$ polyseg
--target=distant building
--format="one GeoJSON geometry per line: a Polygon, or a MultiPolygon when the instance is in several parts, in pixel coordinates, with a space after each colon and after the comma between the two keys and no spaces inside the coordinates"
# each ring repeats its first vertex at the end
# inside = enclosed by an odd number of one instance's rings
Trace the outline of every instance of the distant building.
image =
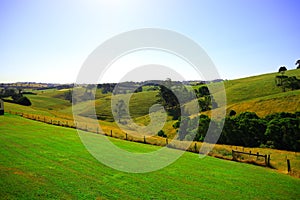
{"type": "Polygon", "coordinates": [[[4,103],[2,99],[0,99],[0,115],[4,115],[4,103]]]}

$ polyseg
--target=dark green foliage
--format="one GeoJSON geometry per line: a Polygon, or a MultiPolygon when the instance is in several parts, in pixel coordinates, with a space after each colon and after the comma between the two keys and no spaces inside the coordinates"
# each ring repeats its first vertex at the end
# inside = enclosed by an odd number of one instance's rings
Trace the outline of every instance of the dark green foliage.
{"type": "Polygon", "coordinates": [[[113,92],[114,89],[116,85],[116,83],[106,83],[104,84],[99,84],[98,83],[97,88],[102,89],[102,93],[105,94],[113,92]]]}
{"type": "Polygon", "coordinates": [[[258,117],[255,113],[245,112],[235,117],[227,117],[223,129],[222,134],[219,140],[219,143],[244,146],[253,147],[265,146],[278,149],[297,151],[300,151],[300,122],[300,118],[296,114],[286,113],[278,113],[269,115],[262,119],[258,117]]]}
{"type": "Polygon", "coordinates": [[[233,110],[232,109],[229,113],[230,118],[231,116],[235,116],[236,114],[237,113],[233,110]]]}
{"type": "Polygon", "coordinates": [[[11,96],[14,102],[15,100],[17,102],[23,95],[19,93],[20,94],[14,94],[11,96]]]}
{"type": "Polygon", "coordinates": [[[208,116],[204,115],[200,115],[199,120],[198,130],[195,138],[196,141],[201,141],[202,143],[205,137],[209,127],[210,119],[208,116]]]}
{"type": "Polygon", "coordinates": [[[128,120],[129,116],[127,108],[128,108],[124,100],[122,99],[120,100],[119,100],[115,107],[114,111],[116,114],[116,120],[118,120],[118,122],[122,124],[126,124],[127,122],[127,118],[128,120]]]}
{"type": "Polygon", "coordinates": [[[210,95],[210,94],[209,90],[207,86],[203,86],[199,88],[198,91],[199,97],[201,97],[205,96],[210,95]]]}
{"type": "Polygon", "coordinates": [[[12,96],[17,95],[17,93],[15,89],[2,89],[0,92],[0,98],[4,98],[12,96]]]}
{"type": "Polygon", "coordinates": [[[161,103],[164,107],[168,113],[170,115],[177,119],[180,115],[180,105],[179,101],[174,93],[167,87],[163,85],[158,86],[160,87],[159,93],[158,95],[159,99],[159,103],[161,103]]]}
{"type": "Polygon", "coordinates": [[[72,103],[72,98],[73,100],[72,96],[73,92],[70,90],[69,90],[65,92],[64,95],[64,99],[70,101],[68,102],[72,103]]]}
{"type": "MultiPolygon", "coordinates": [[[[244,112],[236,116],[230,116],[226,117],[220,138],[219,137],[218,143],[223,144],[251,147],[260,147],[260,146],[285,150],[296,151],[300,151],[300,112],[296,112],[295,114],[282,112],[266,116],[265,118],[261,118],[256,115],[256,113],[250,112],[244,112]]],[[[203,141],[209,130],[209,137],[205,139],[208,142],[212,142],[214,138],[218,136],[216,131],[219,129],[219,123],[211,120],[208,116],[202,114],[199,118],[199,126],[197,130],[190,130],[186,127],[195,119],[185,118],[182,119],[178,132],[178,138],[181,140],[189,140],[193,137],[195,141],[203,141]]],[[[179,121],[172,126],[177,129],[179,125],[179,121]]]]}
{"type": "Polygon", "coordinates": [[[163,137],[167,137],[167,135],[163,132],[165,131],[162,130],[158,131],[158,136],[163,137]]]}
{"type": "Polygon", "coordinates": [[[20,98],[15,102],[18,104],[26,106],[30,106],[31,104],[30,100],[26,97],[24,96],[20,98]]]}
{"type": "Polygon", "coordinates": [[[26,97],[25,98],[21,92],[23,90],[19,89],[20,90],[12,89],[5,89],[0,91],[0,98],[4,98],[11,97],[12,99],[13,100],[7,99],[2,99],[7,102],[16,103],[21,105],[30,106],[31,104],[30,100],[26,97]]]}
{"type": "Polygon", "coordinates": [[[288,70],[287,69],[285,66],[281,66],[278,71],[279,73],[283,73],[288,70]]]}
{"type": "Polygon", "coordinates": [[[178,132],[178,138],[179,140],[183,140],[186,136],[188,134],[188,130],[189,122],[190,118],[186,117],[181,117],[180,126],[178,132]]]}
{"type": "Polygon", "coordinates": [[[300,151],[300,117],[298,113],[294,114],[288,113],[279,113],[269,116],[268,115],[268,120],[267,129],[265,133],[265,134],[267,141],[267,145],[274,148],[278,149],[282,149],[296,151],[300,151]]]}
{"type": "Polygon", "coordinates": [[[211,94],[210,93],[208,88],[206,85],[201,87],[197,90],[194,90],[198,99],[198,103],[200,108],[200,111],[207,111],[218,107],[218,105],[211,94]]]}
{"type": "Polygon", "coordinates": [[[288,89],[295,90],[300,89],[300,80],[295,77],[296,76],[290,76],[292,77],[287,77],[289,78],[285,79],[284,83],[283,83],[285,88],[290,88],[288,89]]]}
{"type": "Polygon", "coordinates": [[[235,120],[240,139],[240,144],[237,144],[243,146],[256,147],[260,145],[260,144],[264,142],[264,133],[266,129],[265,121],[259,118],[255,113],[245,112],[237,116],[235,120]]]}
{"type": "Polygon", "coordinates": [[[289,76],[281,75],[280,76],[276,76],[275,78],[275,82],[276,86],[283,86],[283,84],[288,77],[289,76]]]}

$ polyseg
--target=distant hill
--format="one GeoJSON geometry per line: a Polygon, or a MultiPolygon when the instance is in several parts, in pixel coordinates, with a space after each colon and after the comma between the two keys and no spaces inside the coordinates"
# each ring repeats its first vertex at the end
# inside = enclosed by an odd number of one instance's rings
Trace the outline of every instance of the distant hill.
{"type": "MultiPolygon", "coordinates": [[[[255,112],[260,116],[264,116],[271,113],[280,112],[293,112],[300,111],[300,90],[293,90],[295,91],[288,90],[285,92],[283,92],[281,87],[276,86],[275,81],[275,77],[281,74],[278,73],[269,73],[271,74],[266,74],[255,76],[234,80],[225,81],[224,84],[226,89],[227,103],[227,110],[234,110],[238,113],[246,111],[250,111],[255,112]]],[[[285,76],[294,76],[300,80],[300,70],[298,69],[296,70],[292,70],[286,71],[285,76]]]]}
{"type": "MultiPolygon", "coordinates": [[[[283,92],[282,89],[275,84],[275,77],[280,73],[269,73],[250,77],[233,80],[227,80],[222,82],[210,83],[213,84],[220,84],[224,83],[226,91],[227,101],[227,111],[234,110],[238,113],[246,111],[256,112],[260,116],[262,117],[268,114],[278,112],[293,112],[300,111],[300,90],[289,91],[283,92]]],[[[25,111],[36,113],[42,113],[48,115],[62,116],[70,118],[72,117],[72,104],[68,101],[64,99],[66,90],[50,89],[45,90],[36,91],[37,95],[25,95],[32,101],[32,106],[27,108],[7,103],[6,104],[6,109],[25,111]]],[[[141,122],[141,123],[149,121],[143,116],[147,116],[149,108],[157,102],[157,91],[152,91],[144,90],[143,92],[135,93],[130,101],[130,110],[132,117],[141,122]]],[[[111,110],[110,94],[100,94],[100,90],[96,96],[97,99],[95,103],[98,118],[109,122],[113,121],[111,110]]],[[[87,105],[92,105],[90,101],[76,104],[76,107],[81,108],[83,116],[89,116],[93,109],[87,105]]],[[[287,76],[294,76],[300,79],[300,69],[296,70],[289,70],[284,74],[287,76]]],[[[209,112],[204,112],[204,114],[209,114],[209,112]]],[[[200,87],[200,85],[194,87],[200,87]]]]}

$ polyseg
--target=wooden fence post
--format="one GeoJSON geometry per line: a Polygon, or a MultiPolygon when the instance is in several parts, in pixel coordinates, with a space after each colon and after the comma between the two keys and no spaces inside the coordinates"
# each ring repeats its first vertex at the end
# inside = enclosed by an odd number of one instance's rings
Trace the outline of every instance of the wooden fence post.
{"type": "Polygon", "coordinates": [[[112,137],[112,129],[110,132],[110,136],[112,137]]]}
{"type": "Polygon", "coordinates": [[[256,160],[258,160],[259,154],[259,152],[257,152],[257,156],[256,160]]]}
{"type": "Polygon", "coordinates": [[[126,132],[125,135],[126,141],[128,139],[127,134],[126,132]]]}
{"type": "Polygon", "coordinates": [[[291,160],[287,159],[287,166],[288,174],[291,170],[290,161],[291,160]]]}
{"type": "Polygon", "coordinates": [[[267,167],[267,155],[264,156],[265,160],[265,164],[267,167]]]}
{"type": "Polygon", "coordinates": [[[166,145],[168,145],[168,138],[166,138],[166,145]]]}
{"type": "Polygon", "coordinates": [[[270,164],[270,153],[268,156],[268,161],[267,162],[268,166],[272,166],[270,164]]]}
{"type": "Polygon", "coordinates": [[[194,147],[195,152],[197,152],[197,142],[196,144],[195,142],[194,147]]]}

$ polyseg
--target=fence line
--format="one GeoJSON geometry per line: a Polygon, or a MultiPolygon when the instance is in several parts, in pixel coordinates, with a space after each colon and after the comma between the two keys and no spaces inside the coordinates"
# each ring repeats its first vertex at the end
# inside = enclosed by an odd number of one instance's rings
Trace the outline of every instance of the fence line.
{"type": "Polygon", "coordinates": [[[248,152],[240,151],[232,150],[232,156],[233,160],[237,161],[241,159],[241,154],[248,155],[249,157],[252,156],[256,157],[256,161],[260,158],[258,157],[262,157],[264,160],[265,167],[266,166],[270,166],[270,155],[264,154],[266,155],[259,154],[259,152],[255,153],[257,154],[251,153],[251,152],[250,150],[248,154],[248,152]]]}
{"type": "MultiPolygon", "coordinates": [[[[160,146],[165,146],[170,148],[189,151],[190,152],[199,153],[199,149],[200,149],[202,144],[198,142],[192,142],[187,150],[181,145],[184,141],[173,140],[173,143],[170,143],[169,138],[160,138],[153,136],[146,137],[145,135],[140,137],[135,137],[126,133],[122,132],[114,132],[110,128],[107,133],[103,130],[99,130],[98,126],[90,126],[86,123],[80,123],[65,119],[54,117],[18,112],[14,112],[9,110],[8,113],[18,115],[25,118],[53,125],[71,128],[103,135],[121,139],[136,142],[155,145],[160,146]]],[[[243,154],[251,156],[256,156],[257,158],[262,157],[265,161],[265,166],[270,166],[270,155],[264,155],[257,153],[255,154],[242,151],[232,150],[232,160],[238,161],[240,157],[240,154],[243,154]]],[[[233,149],[233,145],[231,148],[233,149]]],[[[243,149],[244,151],[244,146],[243,149]]]]}

